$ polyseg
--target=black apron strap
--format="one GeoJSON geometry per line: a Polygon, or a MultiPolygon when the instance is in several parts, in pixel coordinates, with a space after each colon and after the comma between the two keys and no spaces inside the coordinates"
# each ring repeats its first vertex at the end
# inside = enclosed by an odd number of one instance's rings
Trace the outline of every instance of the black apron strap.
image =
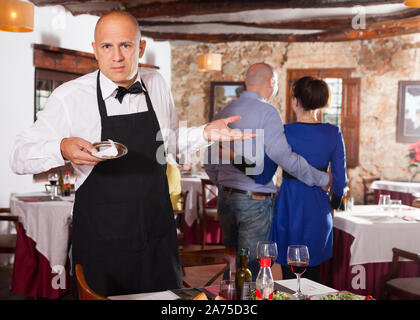
{"type": "Polygon", "coordinates": [[[103,97],[102,98],[102,93],[100,85],[100,72],[98,69],[97,82],[97,98],[100,115],[102,119],[103,119],[107,117],[107,113],[105,103],[103,97]]]}

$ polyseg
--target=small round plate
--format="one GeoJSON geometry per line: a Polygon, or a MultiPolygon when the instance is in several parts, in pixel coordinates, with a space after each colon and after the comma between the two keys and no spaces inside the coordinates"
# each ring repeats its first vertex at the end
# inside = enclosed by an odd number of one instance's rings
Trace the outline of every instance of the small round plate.
{"type": "MultiPolygon", "coordinates": [[[[126,146],[120,143],[116,142],[114,142],[116,149],[117,147],[118,154],[115,156],[97,156],[94,154],[90,154],[95,157],[103,160],[114,159],[119,158],[125,156],[128,152],[128,150],[126,146]]],[[[101,142],[97,142],[93,143],[93,145],[98,151],[102,151],[103,150],[111,147],[111,142],[107,141],[103,141],[101,142]]]]}

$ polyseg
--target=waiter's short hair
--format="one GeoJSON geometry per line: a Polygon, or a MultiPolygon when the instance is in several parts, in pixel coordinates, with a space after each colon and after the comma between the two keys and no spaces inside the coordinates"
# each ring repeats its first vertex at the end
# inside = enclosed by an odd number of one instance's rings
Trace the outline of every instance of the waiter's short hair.
{"type": "Polygon", "coordinates": [[[127,17],[136,27],[138,31],[139,41],[141,38],[141,33],[137,19],[130,13],[125,11],[119,10],[113,10],[109,12],[100,17],[97,22],[95,28],[94,34],[96,35],[96,33],[98,26],[104,18],[115,15],[119,15],[127,17]]]}
{"type": "Polygon", "coordinates": [[[314,77],[307,76],[299,79],[294,83],[293,88],[293,97],[296,97],[303,109],[308,110],[314,110],[320,108],[327,107],[329,100],[329,90],[328,86],[324,80],[318,79],[314,77]]]}

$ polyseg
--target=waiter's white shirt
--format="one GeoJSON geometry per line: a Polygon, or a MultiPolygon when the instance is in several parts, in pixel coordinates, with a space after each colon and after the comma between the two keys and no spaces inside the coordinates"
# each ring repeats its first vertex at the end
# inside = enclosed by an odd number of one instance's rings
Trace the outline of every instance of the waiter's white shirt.
{"type": "MultiPolygon", "coordinates": [[[[44,109],[37,114],[37,121],[29,128],[25,130],[17,136],[14,147],[10,156],[10,167],[16,174],[34,174],[44,172],[52,168],[64,165],[65,162],[61,154],[60,147],[61,139],[69,137],[79,137],[91,142],[97,142],[101,140],[101,118],[99,112],[97,100],[97,70],[81,77],[65,83],[58,87],[50,96],[45,105],[44,109]]],[[[204,125],[200,127],[178,127],[178,118],[171,93],[162,76],[152,68],[139,68],[138,80],[142,79],[147,89],[162,132],[165,149],[166,153],[192,153],[210,144],[203,137],[204,125]]],[[[101,73],[100,82],[102,93],[108,116],[134,113],[147,111],[146,99],[144,94],[126,94],[121,104],[115,97],[118,86],[101,73]]],[[[72,164],[77,175],[75,185],[76,191],[87,178],[94,166],[72,164]]],[[[159,141],[162,137],[157,137],[159,141]]]]}

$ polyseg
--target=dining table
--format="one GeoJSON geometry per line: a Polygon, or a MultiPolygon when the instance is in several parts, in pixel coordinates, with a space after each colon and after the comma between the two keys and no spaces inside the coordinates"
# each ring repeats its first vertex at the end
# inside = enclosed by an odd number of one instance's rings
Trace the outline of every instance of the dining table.
{"type": "Polygon", "coordinates": [[[374,190],[374,203],[378,205],[378,201],[381,194],[390,195],[392,199],[401,200],[403,204],[410,206],[412,205],[414,200],[417,196],[417,194],[420,195],[420,183],[414,182],[403,181],[381,180],[377,180],[372,182],[370,188],[374,190]]]}
{"type": "Polygon", "coordinates": [[[73,192],[70,196],[59,196],[52,199],[46,192],[34,192],[36,193],[12,194],[10,200],[11,214],[18,216],[19,221],[11,288],[13,292],[23,296],[44,299],[57,299],[68,293],[70,284],[68,256],[74,196],[73,192]]]}
{"type": "MultiPolygon", "coordinates": [[[[185,202],[185,210],[183,230],[184,236],[184,243],[185,245],[197,243],[201,243],[201,234],[199,222],[201,217],[202,207],[202,179],[209,179],[208,175],[204,172],[199,172],[195,173],[183,173],[181,176],[181,188],[183,193],[188,192],[185,202]]],[[[220,244],[223,242],[221,229],[218,221],[208,221],[206,238],[206,242],[210,244],[220,244]]],[[[217,197],[218,191],[217,187],[213,186],[210,190],[206,190],[206,195],[207,199],[217,197]]]]}
{"type": "MultiPolygon", "coordinates": [[[[133,294],[109,296],[108,299],[115,300],[190,300],[192,299],[201,293],[204,292],[209,300],[213,299],[220,294],[219,293],[220,285],[214,284],[209,286],[194,288],[184,288],[168,290],[156,292],[150,292],[133,294]]],[[[319,295],[334,293],[339,292],[335,289],[306,278],[301,278],[300,284],[302,293],[308,296],[308,298],[319,295]]],[[[294,294],[297,289],[297,279],[288,279],[286,280],[278,280],[274,281],[274,290],[276,290],[290,294],[294,294]]],[[[255,288],[255,281],[250,288],[255,288]]]]}
{"type": "MultiPolygon", "coordinates": [[[[420,252],[420,209],[404,205],[394,208],[375,205],[355,205],[351,211],[336,211],[333,220],[333,249],[332,258],[321,264],[321,283],[339,290],[347,290],[362,295],[370,295],[374,297],[382,297],[381,286],[381,279],[389,270],[393,256],[392,247],[412,252],[420,252]]],[[[420,277],[420,265],[412,261],[401,261],[396,277],[420,277]]]]}

